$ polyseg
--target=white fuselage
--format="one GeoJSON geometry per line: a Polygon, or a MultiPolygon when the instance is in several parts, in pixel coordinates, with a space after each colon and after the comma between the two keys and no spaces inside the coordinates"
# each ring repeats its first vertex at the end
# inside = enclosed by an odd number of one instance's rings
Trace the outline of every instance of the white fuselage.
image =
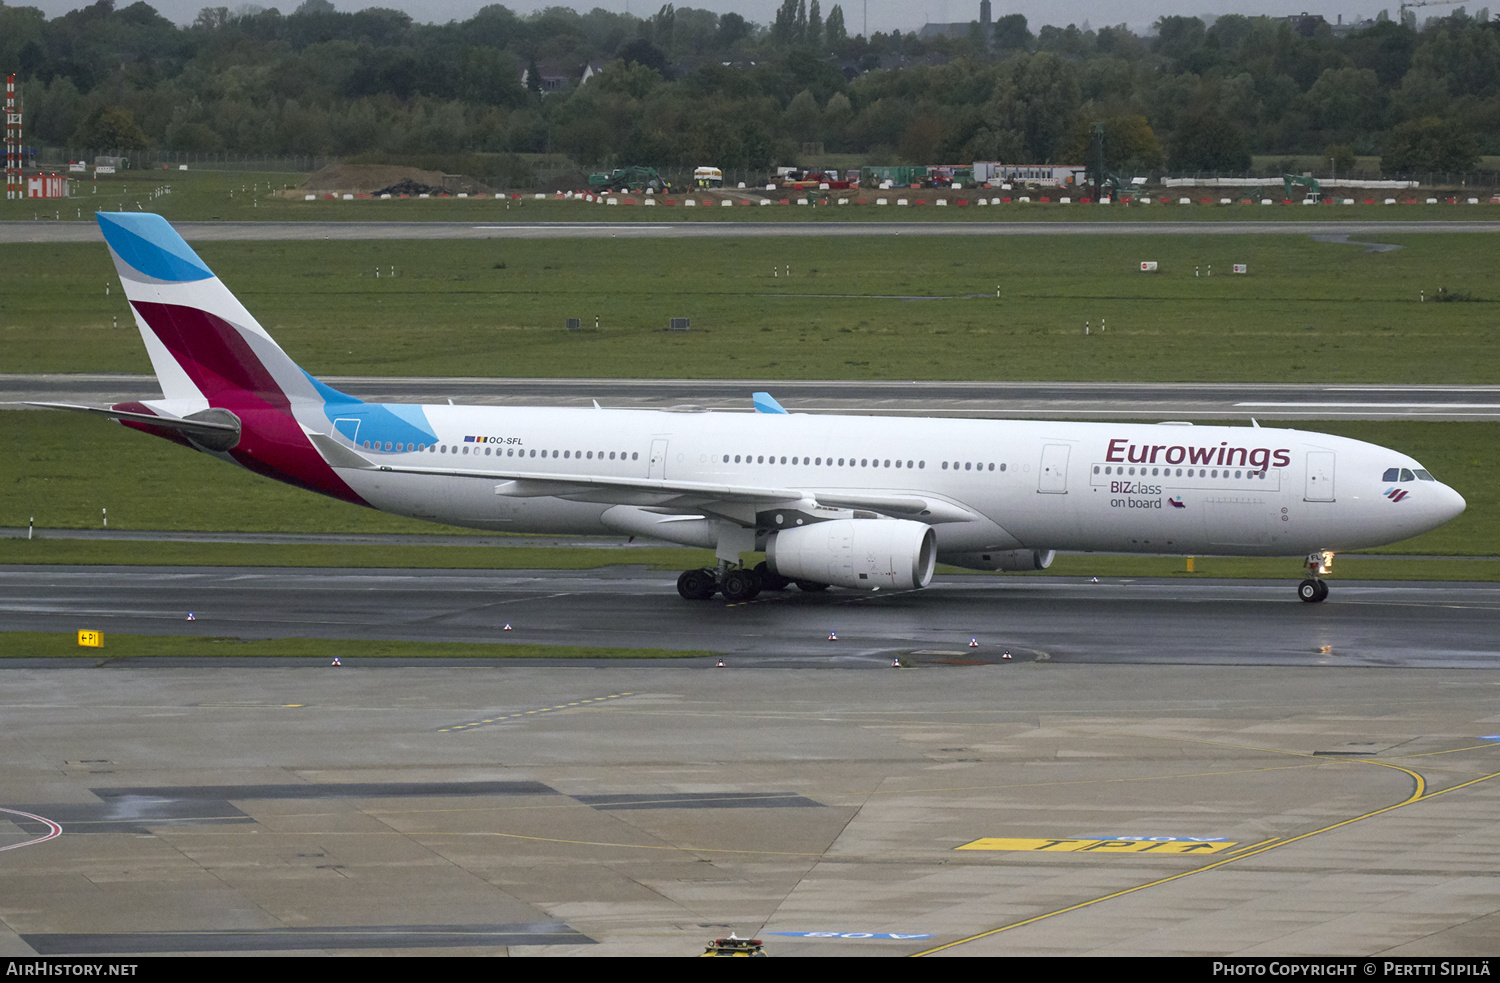
{"type": "MultiPolygon", "coordinates": [[[[603,478],[794,490],[810,500],[910,495],[953,506],[931,513],[940,555],[1023,548],[1163,554],[1292,555],[1362,548],[1398,541],[1435,527],[1463,510],[1462,496],[1432,478],[1397,482],[1408,494],[1398,496],[1384,476],[1394,469],[1421,470],[1411,457],[1375,445],[1332,435],[1273,428],[750,413],[484,407],[431,405],[419,408],[438,443],[387,451],[379,440],[342,441],[376,466],[403,470],[338,470],[362,498],[381,510],[454,525],[501,531],[581,534],[644,530],[663,540],[707,546],[685,508],[676,516],[643,498],[644,507],[580,495],[516,494],[516,479],[603,478]]],[[[761,519],[759,546],[771,519],[761,519]]]]}

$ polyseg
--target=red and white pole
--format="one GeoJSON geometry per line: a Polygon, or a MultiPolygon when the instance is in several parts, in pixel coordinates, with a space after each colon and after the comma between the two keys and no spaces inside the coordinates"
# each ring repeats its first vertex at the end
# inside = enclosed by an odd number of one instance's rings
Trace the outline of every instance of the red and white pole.
{"type": "Polygon", "coordinates": [[[15,97],[15,74],[9,74],[6,80],[6,180],[7,199],[24,198],[24,186],[22,178],[21,162],[22,116],[15,97]]]}

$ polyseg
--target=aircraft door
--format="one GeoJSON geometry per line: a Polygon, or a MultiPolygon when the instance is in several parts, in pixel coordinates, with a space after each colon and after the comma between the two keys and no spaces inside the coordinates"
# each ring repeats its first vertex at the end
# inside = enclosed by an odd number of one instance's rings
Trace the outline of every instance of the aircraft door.
{"type": "Polygon", "coordinates": [[[1330,451],[1309,451],[1306,456],[1305,502],[1335,502],[1335,453],[1330,451]]]}
{"type": "Polygon", "coordinates": [[[650,455],[648,478],[653,479],[664,479],[666,458],[668,442],[666,439],[653,440],[650,455]]]}
{"type": "Polygon", "coordinates": [[[357,434],[361,422],[359,418],[339,418],[334,420],[334,429],[337,435],[344,437],[352,447],[357,445],[357,434]]]}
{"type": "Polygon", "coordinates": [[[1046,444],[1043,449],[1041,461],[1038,492],[1044,494],[1067,494],[1067,471],[1070,448],[1068,444],[1046,444]]]}

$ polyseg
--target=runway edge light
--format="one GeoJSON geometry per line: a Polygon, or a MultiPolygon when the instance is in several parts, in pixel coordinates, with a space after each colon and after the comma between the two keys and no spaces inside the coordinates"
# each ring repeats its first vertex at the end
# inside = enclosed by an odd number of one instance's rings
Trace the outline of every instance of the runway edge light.
{"type": "Polygon", "coordinates": [[[84,647],[89,647],[102,648],[104,643],[102,632],[95,630],[78,630],[77,635],[77,645],[84,647]]]}

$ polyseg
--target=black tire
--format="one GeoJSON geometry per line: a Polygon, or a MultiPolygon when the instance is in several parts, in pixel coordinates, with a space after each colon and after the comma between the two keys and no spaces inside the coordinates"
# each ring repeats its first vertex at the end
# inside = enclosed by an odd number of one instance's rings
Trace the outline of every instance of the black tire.
{"type": "Polygon", "coordinates": [[[1319,580],[1318,583],[1320,591],[1320,595],[1317,600],[1320,602],[1326,599],[1329,595],[1330,589],[1327,582],[1319,580]]]}
{"type": "Polygon", "coordinates": [[[723,579],[722,590],[725,600],[731,603],[743,602],[753,599],[759,592],[759,583],[752,570],[736,569],[728,572],[723,579]]]}
{"type": "Polygon", "coordinates": [[[801,591],[812,593],[823,591],[829,588],[830,584],[801,580],[793,581],[801,591]]]}
{"type": "Polygon", "coordinates": [[[716,593],[717,587],[712,573],[704,569],[694,569],[683,572],[679,577],[677,583],[678,592],[684,599],[693,600],[708,600],[716,593]]]}
{"type": "Polygon", "coordinates": [[[784,590],[792,584],[790,579],[779,575],[771,571],[766,561],[762,561],[755,566],[754,570],[760,577],[763,589],[778,591],[784,590]]]}
{"type": "Polygon", "coordinates": [[[1327,587],[1319,581],[1311,579],[1305,579],[1299,584],[1298,595],[1301,600],[1308,603],[1317,603],[1323,600],[1327,595],[1327,587]]]}

